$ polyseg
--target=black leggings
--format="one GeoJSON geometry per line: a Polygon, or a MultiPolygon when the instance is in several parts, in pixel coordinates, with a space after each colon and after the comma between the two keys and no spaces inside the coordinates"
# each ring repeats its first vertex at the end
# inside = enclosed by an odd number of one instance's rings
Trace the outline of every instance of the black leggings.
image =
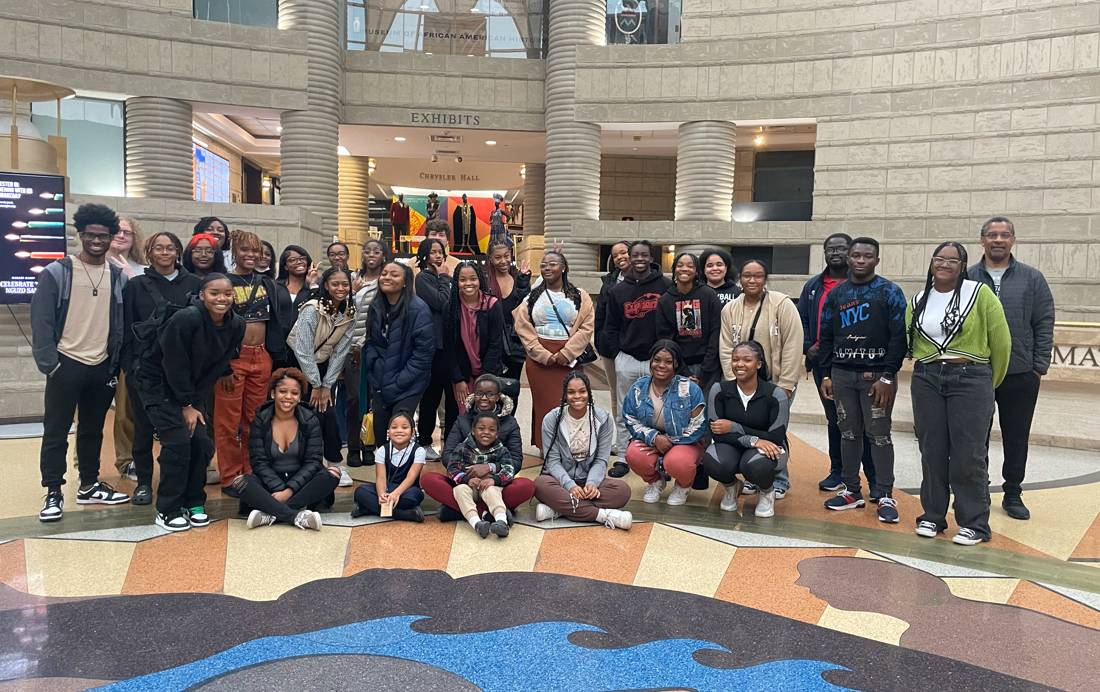
{"type": "MultiPolygon", "coordinates": [[[[421,396],[416,395],[400,399],[391,406],[387,406],[381,401],[381,397],[376,394],[371,401],[371,410],[373,417],[373,427],[375,439],[375,445],[379,447],[385,444],[388,434],[389,419],[397,412],[402,411],[412,415],[416,412],[421,396]]],[[[433,407],[431,414],[434,421],[435,411],[433,407]]],[[[371,463],[371,459],[365,463],[371,463]]]]}
{"type": "Polygon", "coordinates": [[[457,403],[454,394],[453,372],[450,366],[451,360],[443,350],[437,350],[433,359],[430,381],[420,401],[418,426],[418,443],[422,446],[431,445],[436,425],[436,413],[441,399],[445,400],[445,411],[443,437],[445,439],[458,416],[457,403]]]}
{"type": "MultiPolygon", "coordinates": [[[[728,485],[735,482],[737,474],[741,474],[745,480],[757,486],[765,492],[771,489],[780,461],[771,459],[765,456],[755,447],[745,448],[739,445],[732,445],[718,442],[710,445],[703,456],[701,462],[704,469],[708,476],[723,484],[728,485]]],[[[786,452],[780,458],[785,461],[786,452]]]]}
{"type": "MultiPolygon", "coordinates": [[[[343,444],[339,433],[338,420],[340,414],[335,404],[338,388],[344,386],[343,382],[338,380],[330,391],[331,395],[330,405],[324,412],[316,411],[321,423],[323,444],[323,453],[326,461],[338,464],[343,462],[342,450],[343,444]]],[[[327,373],[329,361],[317,364],[322,381],[327,373]]],[[[312,386],[303,401],[307,404],[312,391],[312,386]]]]}
{"type": "Polygon", "coordinates": [[[292,523],[301,510],[318,506],[332,494],[338,486],[339,478],[326,470],[321,470],[285,503],[276,500],[260,479],[252,475],[239,476],[233,483],[233,489],[237,492],[240,502],[247,507],[275,516],[279,523],[292,523]]]}

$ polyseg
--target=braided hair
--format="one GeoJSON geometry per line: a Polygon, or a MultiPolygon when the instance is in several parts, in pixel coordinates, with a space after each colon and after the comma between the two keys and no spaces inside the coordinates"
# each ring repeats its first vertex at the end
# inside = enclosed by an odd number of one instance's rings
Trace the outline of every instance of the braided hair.
{"type": "Polygon", "coordinates": [[[959,255],[960,267],[958,278],[944,316],[941,326],[945,334],[949,333],[957,328],[961,331],[961,290],[966,279],[966,270],[968,259],[967,251],[963,245],[954,241],[945,241],[936,248],[930,261],[924,289],[913,309],[907,336],[908,353],[911,359],[916,332],[926,309],[929,296],[934,285],[933,261],[940,251],[948,247],[954,247],[959,255]]]}
{"type": "MultiPolygon", "coordinates": [[[[559,258],[564,267],[562,278],[562,291],[566,297],[572,300],[576,309],[579,311],[581,303],[581,295],[579,289],[569,282],[568,275],[568,261],[562,253],[552,250],[544,253],[544,258],[550,255],[553,255],[559,258]]],[[[539,298],[547,289],[546,281],[542,281],[539,285],[534,288],[529,295],[527,301],[527,306],[529,318],[533,321],[533,309],[539,298]]]]}
{"type": "MultiPolygon", "coordinates": [[[[496,270],[491,263],[491,258],[494,252],[498,249],[503,248],[508,250],[514,262],[514,252],[513,248],[509,243],[502,239],[496,239],[489,242],[486,254],[490,259],[488,263],[487,278],[489,293],[499,299],[503,299],[503,295],[496,277],[496,270]]],[[[509,274],[514,278],[519,275],[519,271],[512,263],[509,267],[509,274]]]]}
{"type": "Polygon", "coordinates": [[[356,310],[354,301],[350,293],[342,301],[336,301],[330,293],[327,284],[330,278],[337,274],[344,274],[351,286],[352,276],[350,270],[339,267],[331,267],[325,271],[320,280],[317,294],[318,302],[318,311],[334,317],[338,314],[344,314],[349,319],[353,318],[356,310]]]}
{"type": "MultiPolygon", "coordinates": [[[[766,361],[765,353],[761,344],[755,340],[745,340],[736,344],[732,349],[731,354],[742,348],[746,348],[754,353],[759,363],[763,365],[766,361]]],[[[763,379],[760,377],[761,369],[757,369],[757,379],[763,379]]]]}
{"type": "Polygon", "coordinates": [[[593,398],[591,383],[587,375],[582,370],[571,370],[563,379],[561,400],[558,411],[554,432],[548,443],[552,445],[558,436],[563,418],[567,414],[565,410],[568,406],[567,394],[570,383],[574,380],[580,380],[585,386],[588,393],[588,412],[591,434],[596,436],[595,404],[593,398]]]}
{"type": "Polygon", "coordinates": [[[460,273],[466,268],[472,268],[477,275],[482,302],[490,294],[486,276],[477,262],[470,260],[463,260],[456,267],[453,273],[453,280],[451,281],[449,310],[445,318],[445,333],[452,335],[458,334],[461,317],[462,302],[460,297],[459,280],[460,273]]]}
{"type": "Polygon", "coordinates": [[[698,286],[706,282],[701,263],[699,257],[692,253],[688,252],[680,252],[675,258],[672,265],[673,269],[673,277],[675,282],[675,273],[676,267],[681,259],[687,257],[692,261],[695,271],[695,277],[693,281],[693,286],[698,286]]]}

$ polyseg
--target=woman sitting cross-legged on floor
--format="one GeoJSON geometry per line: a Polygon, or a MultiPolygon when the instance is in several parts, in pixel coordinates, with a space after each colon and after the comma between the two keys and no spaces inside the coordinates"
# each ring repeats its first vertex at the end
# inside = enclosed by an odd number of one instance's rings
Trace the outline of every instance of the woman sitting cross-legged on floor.
{"type": "Polygon", "coordinates": [[[775,492],[773,482],[779,470],[786,467],[788,459],[786,429],[789,418],[789,399],[785,391],[777,385],[759,377],[759,371],[764,360],[763,348],[755,340],[736,344],[730,357],[734,379],[716,383],[711,388],[708,398],[710,425],[713,441],[703,457],[702,464],[708,476],[725,485],[726,491],[720,506],[723,511],[737,510],[737,499],[743,484],[736,474],[757,486],[760,493],[755,512],[756,517],[770,517],[774,515],[775,492]]]}
{"type": "Polygon", "coordinates": [[[257,409],[252,425],[249,446],[252,474],[239,476],[230,485],[245,510],[251,508],[247,521],[248,529],[270,525],[276,522],[292,524],[302,529],[320,530],[322,523],[320,513],[311,510],[325,502],[332,495],[340,480],[340,469],[336,467],[325,468],[323,464],[323,444],[320,418],[313,410],[300,404],[309,382],[301,371],[292,368],[278,369],[271,377],[268,400],[257,409]]]}
{"type": "Polygon", "coordinates": [[[564,378],[561,405],[547,414],[543,421],[543,436],[545,450],[543,470],[535,483],[539,503],[536,508],[536,521],[544,521],[562,516],[575,521],[594,521],[603,523],[609,528],[631,529],[632,513],[620,509],[630,500],[630,488],[624,481],[605,477],[609,456],[614,440],[616,425],[610,414],[594,404],[589,380],[583,372],[573,371],[564,378]]]}
{"type": "Polygon", "coordinates": [[[639,378],[629,389],[622,405],[624,422],[632,439],[626,449],[626,460],[630,468],[648,484],[643,500],[648,503],[657,503],[669,477],[676,481],[667,501],[669,505],[685,505],[695,478],[698,464],[706,445],[707,428],[704,396],[698,385],[681,373],[684,364],[679,345],[669,340],[663,339],[656,342],[650,352],[650,374],[639,378]]]}
{"type": "Polygon", "coordinates": [[[423,522],[424,514],[420,507],[424,497],[418,482],[425,463],[425,449],[414,442],[413,435],[415,430],[412,412],[398,410],[389,421],[387,441],[376,448],[374,455],[375,475],[375,484],[365,483],[357,488],[354,495],[355,505],[352,511],[352,517],[367,515],[381,515],[383,503],[392,506],[393,519],[417,522],[423,522]]]}
{"type": "MultiPolygon", "coordinates": [[[[514,401],[503,393],[500,378],[490,374],[483,374],[475,380],[472,393],[467,397],[465,413],[459,416],[444,444],[443,458],[448,459],[457,451],[470,434],[475,416],[480,413],[489,412],[498,416],[498,437],[510,456],[514,473],[518,473],[523,464],[522,440],[518,423],[512,414],[514,401]]],[[[443,521],[453,521],[463,518],[453,495],[454,482],[446,475],[436,472],[422,474],[420,481],[424,492],[441,504],[439,519],[443,521]]],[[[535,493],[534,483],[530,478],[516,477],[503,488],[502,499],[508,510],[508,520],[511,525],[515,508],[529,501],[535,493]]],[[[478,500],[479,513],[484,517],[488,510],[484,503],[478,500]]]]}

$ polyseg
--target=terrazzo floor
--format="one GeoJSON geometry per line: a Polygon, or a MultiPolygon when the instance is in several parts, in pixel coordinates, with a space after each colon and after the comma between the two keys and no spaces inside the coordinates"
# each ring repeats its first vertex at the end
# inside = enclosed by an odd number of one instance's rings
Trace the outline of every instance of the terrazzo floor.
{"type": "MultiPolygon", "coordinates": [[[[872,510],[826,513],[816,485],[829,466],[819,436],[811,427],[792,441],[792,491],[769,520],[753,517],[754,497],[743,498],[743,515],[719,510],[720,487],[694,492],[683,508],[630,502],[636,525],[628,532],[559,520],[537,524],[531,507],[522,507],[509,538],[481,540],[463,523],[442,523],[432,515],[421,525],[350,516],[351,489],[341,489],[320,533],[280,525],[249,531],[235,515],[236,503],[211,489],[212,526],[172,535],[154,527],[149,507],[83,507],[69,501],[62,523],[38,523],[37,439],[0,439],[0,459],[10,471],[0,496],[0,691],[106,689],[359,689],[372,684],[441,690],[614,689],[1095,689],[1099,668],[1100,621],[1100,480],[1092,480],[1084,459],[1055,483],[1027,489],[1033,520],[1013,522],[993,504],[993,541],[970,549],[912,534],[918,499],[898,491],[900,525],[881,525],[872,510]]],[[[109,438],[104,449],[103,479],[115,482],[109,438]]],[[[356,481],[370,481],[372,469],[351,469],[356,481]]],[[[530,457],[524,475],[536,475],[539,461],[530,457]]],[[[639,499],[641,481],[627,476],[639,499]]]]}

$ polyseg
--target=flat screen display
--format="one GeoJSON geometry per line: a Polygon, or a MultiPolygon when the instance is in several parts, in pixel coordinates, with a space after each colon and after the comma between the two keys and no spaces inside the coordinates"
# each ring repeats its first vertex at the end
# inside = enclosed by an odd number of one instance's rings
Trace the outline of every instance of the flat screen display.
{"type": "Polygon", "coordinates": [[[194,200],[199,201],[222,203],[230,203],[230,162],[226,159],[195,143],[194,148],[194,200]]]}
{"type": "Polygon", "coordinates": [[[63,258],[66,253],[65,177],[58,176],[0,172],[0,228],[3,234],[3,249],[0,253],[0,303],[29,303],[37,286],[37,275],[52,261],[63,258]]]}

